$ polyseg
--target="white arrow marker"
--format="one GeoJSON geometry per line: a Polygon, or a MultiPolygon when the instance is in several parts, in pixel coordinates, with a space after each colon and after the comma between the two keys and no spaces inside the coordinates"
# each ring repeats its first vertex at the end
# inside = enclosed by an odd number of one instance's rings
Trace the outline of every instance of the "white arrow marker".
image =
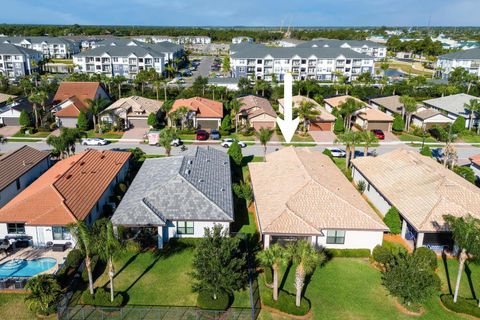
{"type": "Polygon", "coordinates": [[[292,87],[293,79],[291,73],[286,73],[284,80],[284,119],[279,118],[278,116],[276,120],[284,137],[286,142],[290,143],[297,128],[299,124],[299,118],[292,119],[292,111],[293,107],[292,98],[292,87]]]}

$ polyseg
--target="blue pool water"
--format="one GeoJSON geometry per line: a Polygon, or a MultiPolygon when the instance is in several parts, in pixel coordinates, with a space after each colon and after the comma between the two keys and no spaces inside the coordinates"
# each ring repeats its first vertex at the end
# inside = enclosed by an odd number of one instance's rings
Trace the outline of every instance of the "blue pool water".
{"type": "Polygon", "coordinates": [[[17,277],[30,277],[47,270],[51,268],[57,264],[56,259],[52,258],[38,258],[40,259],[29,260],[21,259],[17,259],[9,261],[0,265],[0,278],[17,277]]]}

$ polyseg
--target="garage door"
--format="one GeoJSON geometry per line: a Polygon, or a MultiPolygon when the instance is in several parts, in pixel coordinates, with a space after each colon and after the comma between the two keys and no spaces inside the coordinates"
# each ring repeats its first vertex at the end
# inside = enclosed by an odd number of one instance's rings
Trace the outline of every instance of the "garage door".
{"type": "Polygon", "coordinates": [[[368,125],[368,129],[371,130],[377,130],[390,131],[390,122],[369,122],[368,125]]]}
{"type": "Polygon", "coordinates": [[[256,122],[252,122],[252,125],[255,130],[259,130],[262,128],[274,129],[275,125],[275,122],[269,121],[254,121],[256,122]]]}
{"type": "Polygon", "coordinates": [[[217,120],[205,120],[197,119],[197,123],[199,128],[202,129],[218,129],[219,125],[217,120]]]}
{"type": "Polygon", "coordinates": [[[311,123],[309,129],[311,131],[332,131],[332,123],[330,122],[317,122],[315,123],[311,123]]]}
{"type": "Polygon", "coordinates": [[[147,119],[129,119],[129,124],[130,122],[131,127],[136,128],[148,128],[147,119]]]}
{"type": "Polygon", "coordinates": [[[4,117],[0,120],[0,124],[1,123],[6,126],[18,126],[19,124],[18,120],[20,119],[18,118],[4,117]]]}

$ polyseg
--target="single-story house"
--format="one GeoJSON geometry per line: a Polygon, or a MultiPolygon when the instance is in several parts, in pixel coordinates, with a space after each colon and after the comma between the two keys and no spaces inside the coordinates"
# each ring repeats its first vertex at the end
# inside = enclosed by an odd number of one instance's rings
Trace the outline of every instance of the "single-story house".
{"type": "Polygon", "coordinates": [[[87,112],[88,110],[88,106],[87,99],[93,100],[101,98],[109,100],[109,97],[99,82],[61,82],[53,99],[53,106],[51,110],[55,116],[58,127],[66,127],[75,128],[77,125],[77,119],[80,111],[87,112]]]}
{"type": "MultiPolygon", "coordinates": [[[[169,114],[173,113],[181,107],[186,107],[189,111],[186,116],[188,120],[192,120],[194,128],[207,129],[217,129],[220,127],[223,116],[223,103],[213,100],[200,97],[194,97],[187,99],[179,99],[175,101],[169,114]]],[[[168,121],[170,122],[170,118],[168,121]]]]}
{"type": "Polygon", "coordinates": [[[38,150],[28,146],[24,146],[16,150],[8,153],[7,153],[0,157],[0,209],[22,191],[50,167],[50,152],[38,150]]]}
{"type": "Polygon", "coordinates": [[[479,179],[480,181],[480,154],[477,154],[470,157],[469,156],[470,163],[470,167],[473,171],[476,177],[477,182],[479,179]]]}
{"type": "Polygon", "coordinates": [[[324,100],[325,108],[328,112],[332,113],[334,109],[340,108],[342,104],[343,104],[349,99],[353,99],[358,102],[363,104],[366,105],[366,103],[359,99],[348,95],[343,95],[341,96],[337,96],[325,99],[324,100]]]}
{"type": "Polygon", "coordinates": [[[67,225],[81,220],[91,224],[100,217],[104,206],[110,203],[110,196],[114,194],[114,189],[119,182],[123,181],[127,173],[129,166],[130,153],[106,150],[102,151],[91,149],[65,159],[58,162],[3,207],[0,211],[0,238],[7,236],[11,238],[29,236],[34,246],[44,246],[50,244],[65,244],[69,242],[74,245],[75,241],[67,229],[67,225]]]}
{"type": "Polygon", "coordinates": [[[121,98],[105,109],[100,116],[101,121],[112,123],[118,118],[124,119],[125,129],[129,129],[130,127],[141,128],[148,128],[147,118],[152,112],[156,115],[164,103],[158,100],[150,99],[138,96],[130,96],[132,97],[121,98]]]}
{"type": "MultiPolygon", "coordinates": [[[[468,128],[470,120],[469,119],[470,111],[465,108],[465,104],[469,104],[471,99],[475,99],[480,101],[480,98],[470,95],[463,93],[452,95],[443,97],[422,101],[428,107],[439,111],[446,116],[454,120],[461,116],[465,118],[466,122],[466,128],[468,128]]],[[[480,120],[480,115],[477,113],[474,114],[472,126],[477,125],[480,120]]]]}
{"type": "Polygon", "coordinates": [[[29,99],[25,97],[17,99],[14,95],[13,101],[9,103],[5,102],[4,104],[0,103],[0,126],[19,126],[19,120],[21,112],[24,111],[28,113],[31,113],[33,109],[32,103],[27,100],[29,99]]]}
{"type": "Polygon", "coordinates": [[[203,237],[205,228],[220,224],[227,230],[234,217],[230,162],[229,156],[223,151],[208,147],[197,147],[190,155],[162,158],[154,158],[146,159],[115,212],[111,220],[114,226],[123,226],[133,228],[155,228],[159,248],[170,239],[176,237],[203,237]]]}
{"type": "Polygon", "coordinates": [[[443,215],[449,214],[459,217],[469,214],[480,219],[479,209],[480,205],[480,189],[433,159],[422,155],[418,151],[403,149],[397,149],[388,153],[373,157],[360,157],[353,160],[352,176],[355,182],[364,181],[366,185],[364,194],[384,216],[391,207],[395,207],[401,216],[402,226],[401,236],[413,247],[427,246],[435,250],[440,250],[447,246],[451,250],[453,246],[451,235],[443,219],[443,215]]]}
{"type": "Polygon", "coordinates": [[[416,112],[412,114],[411,120],[411,124],[418,127],[423,128],[427,130],[431,128],[436,125],[445,125],[449,123],[453,123],[455,121],[440,112],[440,111],[434,109],[420,108],[416,112]]]}
{"type": "MultiPolygon", "coordinates": [[[[312,131],[333,131],[336,117],[329,112],[323,107],[314,100],[310,98],[301,95],[297,95],[292,97],[293,108],[298,108],[303,101],[308,102],[314,104],[315,108],[319,113],[314,121],[310,121],[309,130],[312,131]]],[[[279,113],[284,114],[284,98],[278,99],[279,107],[279,113]]]]}
{"type": "Polygon", "coordinates": [[[355,124],[359,126],[363,130],[379,130],[388,131],[388,132],[392,131],[392,127],[394,118],[392,116],[385,113],[377,109],[375,109],[368,107],[366,107],[359,110],[355,113],[355,124]]]}
{"type": "Polygon", "coordinates": [[[277,115],[275,111],[268,100],[264,98],[253,95],[248,95],[237,99],[242,105],[240,108],[239,112],[236,116],[237,120],[244,125],[248,124],[256,130],[262,128],[275,129],[276,123],[276,119],[277,115]]]}
{"type": "Polygon", "coordinates": [[[285,242],[304,238],[316,246],[329,248],[348,249],[366,248],[372,250],[377,245],[381,245],[384,231],[388,228],[328,156],[317,151],[313,151],[309,148],[299,148],[289,147],[266,155],[266,162],[249,162],[250,176],[254,195],[256,220],[258,228],[263,240],[264,248],[268,248],[270,244],[277,242],[285,242]]]}

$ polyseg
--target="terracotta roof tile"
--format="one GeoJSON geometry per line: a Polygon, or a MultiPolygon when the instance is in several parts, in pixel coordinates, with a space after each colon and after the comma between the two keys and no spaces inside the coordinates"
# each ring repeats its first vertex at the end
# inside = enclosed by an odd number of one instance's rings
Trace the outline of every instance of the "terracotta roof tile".
{"type": "Polygon", "coordinates": [[[475,154],[477,155],[474,155],[470,157],[469,156],[469,160],[473,163],[478,166],[480,166],[480,154],[475,154]]]}
{"type": "Polygon", "coordinates": [[[374,121],[393,122],[394,118],[391,116],[377,109],[367,107],[357,111],[356,116],[362,119],[369,121],[374,121]]]}
{"type": "Polygon", "coordinates": [[[223,118],[223,103],[205,98],[197,97],[187,99],[177,99],[174,103],[170,112],[171,113],[178,109],[178,108],[182,106],[186,106],[189,110],[197,112],[197,118],[223,118]]]}
{"type": "Polygon", "coordinates": [[[58,117],[73,117],[77,118],[80,113],[80,111],[87,112],[88,110],[86,103],[82,102],[77,96],[73,96],[68,98],[68,99],[70,103],[66,106],[54,114],[58,117]]]}
{"type": "Polygon", "coordinates": [[[100,82],[61,82],[53,99],[53,104],[57,104],[73,96],[77,96],[82,102],[88,99],[94,99],[96,95],[97,90],[100,86],[100,82]]]}
{"type": "Polygon", "coordinates": [[[330,98],[324,99],[324,102],[335,108],[339,107],[339,106],[347,101],[348,98],[353,99],[364,104],[365,104],[364,102],[357,98],[348,95],[344,95],[342,96],[338,96],[330,98]]]}

